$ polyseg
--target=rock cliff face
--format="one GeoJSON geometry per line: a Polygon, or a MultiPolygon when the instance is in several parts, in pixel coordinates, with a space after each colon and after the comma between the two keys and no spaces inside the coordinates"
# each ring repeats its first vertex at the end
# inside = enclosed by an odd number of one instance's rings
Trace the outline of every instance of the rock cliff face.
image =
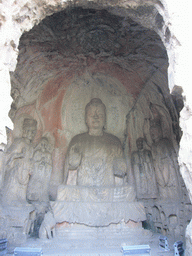
{"type": "MultiPolygon", "coordinates": [[[[9,135],[8,146],[13,142],[13,138],[21,136],[21,129],[19,125],[25,116],[29,116],[37,120],[38,124],[37,134],[33,144],[37,145],[43,135],[47,135],[54,148],[53,153],[53,165],[52,188],[57,187],[58,183],[62,178],[62,171],[64,163],[64,157],[70,140],[75,134],[86,131],[82,113],[86,104],[91,97],[101,97],[109,110],[108,131],[118,136],[123,144],[127,155],[137,150],[135,140],[144,135],[143,120],[149,118],[152,111],[149,103],[157,105],[161,108],[152,115],[163,115],[164,137],[170,137],[176,152],[178,152],[178,142],[180,146],[179,156],[180,170],[185,182],[190,198],[192,198],[191,157],[191,112],[188,97],[184,103],[184,109],[180,114],[174,102],[175,98],[170,95],[168,87],[168,79],[171,91],[173,87],[173,69],[174,56],[173,51],[178,44],[168,25],[170,19],[167,14],[166,7],[159,1],[85,1],[71,2],[54,0],[38,1],[15,1],[7,0],[1,2],[0,17],[0,33],[1,37],[0,48],[1,54],[0,71],[2,92],[1,97],[2,106],[1,117],[3,121],[0,128],[1,134],[1,142],[6,143],[5,125],[11,127],[8,111],[16,129],[9,135]],[[180,123],[182,133],[179,127],[178,119],[181,114],[180,123]],[[170,64],[167,78],[168,62],[170,64]],[[9,73],[11,71],[11,84],[9,73]]],[[[191,230],[190,225],[187,230],[187,238],[188,248],[190,248],[191,238],[191,230]]],[[[188,88],[186,83],[183,87],[184,94],[188,94],[188,88]]],[[[167,1],[169,9],[172,16],[171,1],[167,1]]],[[[172,28],[176,31],[173,23],[172,28]]],[[[178,97],[182,98],[180,92],[178,97]]]]}

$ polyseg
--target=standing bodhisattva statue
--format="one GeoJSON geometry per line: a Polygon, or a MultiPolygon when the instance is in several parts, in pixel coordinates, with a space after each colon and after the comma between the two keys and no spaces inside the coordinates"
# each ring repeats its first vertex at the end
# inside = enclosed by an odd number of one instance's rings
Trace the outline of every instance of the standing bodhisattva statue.
{"type": "Polygon", "coordinates": [[[14,140],[14,141],[8,149],[6,153],[6,157],[5,170],[3,185],[3,202],[8,204],[13,201],[26,202],[26,194],[27,186],[29,179],[29,175],[32,165],[31,159],[33,155],[33,147],[32,142],[36,134],[37,128],[37,121],[29,118],[25,118],[23,122],[23,132],[22,137],[14,140]]]}
{"type": "Polygon", "coordinates": [[[143,145],[144,139],[144,138],[139,137],[136,141],[136,143],[138,150],[132,153],[132,167],[135,179],[137,196],[138,199],[157,198],[158,196],[157,186],[155,173],[153,160],[152,157],[151,151],[144,149],[143,145]]]}
{"type": "Polygon", "coordinates": [[[159,193],[161,199],[178,199],[180,196],[181,191],[179,179],[179,168],[177,160],[177,157],[172,144],[170,140],[166,138],[163,138],[163,134],[161,124],[160,122],[155,120],[151,120],[150,125],[150,134],[153,142],[152,147],[152,153],[153,157],[156,176],[159,193]]]}

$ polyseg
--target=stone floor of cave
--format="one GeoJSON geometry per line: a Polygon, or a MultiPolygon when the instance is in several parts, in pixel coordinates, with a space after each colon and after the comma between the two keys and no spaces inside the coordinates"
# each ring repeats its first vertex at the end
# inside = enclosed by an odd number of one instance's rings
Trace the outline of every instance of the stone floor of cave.
{"type": "MultiPolygon", "coordinates": [[[[50,240],[46,239],[35,239],[29,238],[26,242],[22,243],[18,243],[10,245],[8,243],[8,251],[6,255],[13,255],[15,247],[42,248],[43,256],[54,256],[52,255],[61,256],[89,256],[120,256],[124,255],[122,251],[122,246],[127,245],[135,245],[146,244],[150,246],[151,250],[151,256],[171,256],[175,255],[173,245],[176,241],[172,238],[167,236],[170,250],[166,251],[160,248],[159,247],[159,238],[160,234],[155,234],[146,230],[140,235],[133,234],[132,238],[123,236],[115,238],[109,235],[109,237],[104,239],[98,238],[95,239],[86,237],[87,236],[82,235],[82,237],[78,239],[76,238],[72,239],[64,238],[54,238],[50,240]]],[[[141,255],[140,253],[136,255],[141,255]]]]}

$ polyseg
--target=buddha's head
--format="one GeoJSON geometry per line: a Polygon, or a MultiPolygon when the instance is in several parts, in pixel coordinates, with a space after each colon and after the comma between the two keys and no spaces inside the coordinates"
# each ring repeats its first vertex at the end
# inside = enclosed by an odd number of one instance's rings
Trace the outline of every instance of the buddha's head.
{"type": "Polygon", "coordinates": [[[102,101],[98,98],[94,98],[86,105],[85,110],[85,121],[89,131],[91,131],[93,130],[102,132],[106,121],[106,108],[102,101]]]}

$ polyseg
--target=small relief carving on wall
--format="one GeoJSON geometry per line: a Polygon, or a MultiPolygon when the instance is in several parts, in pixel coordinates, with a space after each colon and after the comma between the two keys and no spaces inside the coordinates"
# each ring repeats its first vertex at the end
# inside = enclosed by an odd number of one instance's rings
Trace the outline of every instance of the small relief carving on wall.
{"type": "Polygon", "coordinates": [[[13,98],[13,102],[12,102],[10,111],[9,112],[9,116],[11,119],[12,120],[14,119],[16,111],[17,111],[19,99],[20,97],[20,91],[16,88],[14,88],[11,92],[11,97],[13,98]]]}
{"type": "Polygon", "coordinates": [[[19,108],[19,107],[25,103],[25,101],[22,97],[19,89],[17,88],[13,88],[11,91],[11,96],[13,100],[12,105],[11,103],[11,108],[8,114],[11,120],[14,121],[15,116],[16,112],[19,108]]]}

